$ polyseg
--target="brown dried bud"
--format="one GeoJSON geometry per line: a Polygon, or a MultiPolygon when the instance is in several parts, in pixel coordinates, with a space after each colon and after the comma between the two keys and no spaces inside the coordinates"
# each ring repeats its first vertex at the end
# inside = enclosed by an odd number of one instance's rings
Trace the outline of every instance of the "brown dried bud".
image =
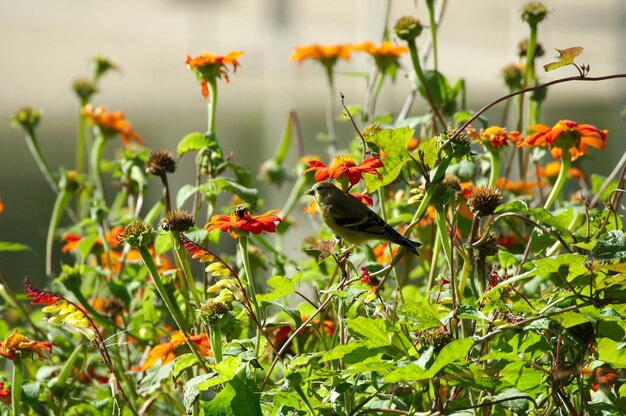
{"type": "MultiPolygon", "coordinates": [[[[523,39],[518,45],[518,55],[521,59],[521,57],[525,57],[527,55],[528,45],[528,39],[523,39]]],[[[545,53],[545,51],[540,43],[537,43],[535,49],[535,58],[542,57],[545,53]]]]}
{"type": "Polygon", "coordinates": [[[157,176],[161,176],[167,173],[173,173],[176,169],[176,159],[174,155],[169,151],[164,149],[158,149],[151,153],[147,163],[146,170],[147,173],[157,176]]]}
{"type": "Polygon", "coordinates": [[[473,213],[480,217],[484,217],[493,214],[495,210],[500,204],[502,200],[502,194],[500,190],[496,188],[479,186],[474,188],[471,195],[468,200],[467,203],[473,213]]]}
{"type": "Polygon", "coordinates": [[[202,311],[207,317],[210,322],[214,322],[219,319],[225,314],[229,312],[229,306],[222,302],[216,302],[212,299],[209,299],[202,307],[202,311]]]}
{"type": "Polygon", "coordinates": [[[497,239],[494,233],[490,232],[480,244],[476,248],[477,253],[479,259],[484,259],[488,256],[491,256],[497,254],[499,250],[499,245],[498,247],[497,239]]]}

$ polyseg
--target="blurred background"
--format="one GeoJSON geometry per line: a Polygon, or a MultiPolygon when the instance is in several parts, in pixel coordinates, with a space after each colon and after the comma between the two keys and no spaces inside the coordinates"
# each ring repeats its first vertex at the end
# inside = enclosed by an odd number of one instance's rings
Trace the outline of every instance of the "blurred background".
{"type": "MultiPolygon", "coordinates": [[[[179,140],[188,133],[206,130],[206,105],[194,76],[185,68],[185,56],[207,51],[219,54],[242,49],[241,66],[228,85],[220,82],[217,121],[218,137],[226,153],[233,152],[236,162],[256,174],[261,163],[272,155],[282,132],[289,110],[296,110],[301,121],[306,153],[324,154],[315,136],[325,131],[324,116],[327,90],[322,66],[308,61],[301,65],[288,61],[294,46],[311,43],[353,43],[382,40],[386,1],[380,0],[111,0],[98,2],[71,0],[0,0],[0,197],[5,207],[0,216],[0,240],[28,244],[34,251],[14,253],[0,252],[0,270],[15,284],[26,274],[37,280],[44,276],[45,239],[54,197],[27,150],[22,131],[10,129],[10,116],[25,105],[43,110],[39,131],[40,144],[53,172],[60,166],[73,169],[78,103],[70,87],[75,78],[91,76],[90,60],[99,54],[118,64],[122,71],[105,74],[94,103],[123,111],[150,149],[163,148],[174,150],[179,140]]],[[[524,1],[481,0],[477,1],[448,1],[439,32],[439,69],[452,81],[465,79],[469,108],[475,110],[507,92],[499,74],[506,64],[517,61],[517,44],[528,35],[528,27],[518,16],[524,1]]],[[[539,28],[539,41],[547,53],[537,61],[539,77],[544,81],[577,74],[572,66],[545,74],[540,66],[554,60],[555,48],[585,47],[577,62],[591,65],[591,77],[626,71],[626,2],[622,0],[545,0],[551,14],[539,28]]],[[[550,89],[542,122],[551,125],[561,117],[609,129],[606,152],[592,150],[582,164],[588,171],[608,175],[624,152],[626,128],[621,115],[626,103],[626,79],[601,82],[577,82],[550,89]]],[[[410,89],[410,82],[401,69],[394,85],[386,81],[376,111],[398,114],[410,89]]],[[[338,73],[335,84],[350,104],[362,104],[365,99],[365,79],[338,73]]],[[[428,21],[424,1],[395,0],[391,3],[389,23],[406,14],[428,21]]],[[[194,180],[193,155],[184,155],[170,183],[175,189],[194,180]]],[[[289,190],[288,182],[280,190],[260,184],[266,209],[282,206],[289,190]]],[[[372,62],[363,56],[337,65],[338,72],[370,72],[372,62]]],[[[344,147],[354,135],[349,125],[340,125],[339,145],[344,147]]],[[[425,111],[425,103],[419,98],[411,110],[411,116],[425,111]]],[[[418,40],[419,47],[427,46],[429,35],[427,29],[418,40]]],[[[147,208],[159,197],[155,178],[153,189],[147,208]]],[[[301,233],[308,228],[307,220],[297,213],[301,233]]],[[[497,125],[501,109],[491,114],[490,121],[497,125]]],[[[300,240],[291,245],[296,251],[300,240]]],[[[411,65],[405,56],[403,66],[411,65]]]]}

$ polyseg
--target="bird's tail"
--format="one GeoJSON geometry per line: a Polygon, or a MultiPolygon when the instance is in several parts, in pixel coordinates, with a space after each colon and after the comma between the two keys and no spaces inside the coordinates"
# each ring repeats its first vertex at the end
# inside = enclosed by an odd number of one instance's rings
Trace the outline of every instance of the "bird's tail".
{"type": "Polygon", "coordinates": [[[402,236],[400,236],[400,238],[396,241],[395,242],[408,250],[414,254],[418,256],[419,256],[417,249],[418,248],[422,246],[422,244],[418,242],[414,241],[402,236]]]}

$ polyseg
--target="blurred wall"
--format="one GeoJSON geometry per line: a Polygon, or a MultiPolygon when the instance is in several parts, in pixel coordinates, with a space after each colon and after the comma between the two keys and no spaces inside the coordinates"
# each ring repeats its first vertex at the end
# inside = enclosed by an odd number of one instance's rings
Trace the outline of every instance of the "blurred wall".
{"type": "MultiPolygon", "coordinates": [[[[188,132],[205,130],[206,107],[194,77],[184,66],[185,55],[208,51],[222,54],[231,50],[244,50],[241,67],[229,85],[219,84],[218,135],[226,151],[233,151],[238,162],[254,172],[275,148],[289,110],[296,109],[302,120],[307,153],[321,151],[314,135],[324,130],[325,80],[320,66],[310,62],[298,65],[288,60],[293,46],[315,42],[330,43],[381,40],[385,0],[179,0],[89,1],[67,0],[0,0],[0,113],[4,121],[0,123],[0,194],[6,210],[0,214],[0,240],[26,243],[35,250],[31,253],[0,253],[0,268],[9,279],[18,281],[24,275],[43,276],[45,234],[54,198],[29,155],[21,132],[9,128],[8,117],[25,104],[45,110],[40,129],[41,145],[51,167],[73,167],[77,104],[69,87],[74,79],[91,74],[88,61],[98,53],[118,63],[122,70],[105,76],[95,102],[122,111],[144,137],[146,147],[175,149],[176,143],[188,132]]],[[[440,70],[452,80],[465,78],[470,108],[476,109],[505,92],[498,73],[507,63],[516,60],[517,43],[527,36],[527,26],[520,20],[518,11],[525,1],[480,0],[472,1],[448,1],[440,32],[440,70]]],[[[591,65],[591,76],[626,72],[626,2],[620,0],[587,1],[583,0],[544,1],[552,11],[546,22],[540,25],[539,40],[547,52],[538,65],[552,61],[555,49],[582,45],[586,50],[579,61],[591,65]]],[[[626,83],[623,79],[604,82],[561,85],[550,90],[544,121],[549,124],[564,117],[610,129],[606,153],[593,152],[585,166],[606,175],[624,152],[624,127],[619,114],[625,105],[626,83]]],[[[379,100],[378,112],[398,112],[410,87],[402,72],[394,85],[386,84],[379,100]]],[[[338,75],[337,90],[346,93],[348,103],[362,104],[364,97],[363,78],[338,75]]],[[[421,1],[398,0],[391,3],[390,24],[404,14],[416,15],[427,23],[425,3],[421,1]]],[[[190,155],[183,157],[173,181],[174,188],[192,181],[193,163],[190,155]]],[[[359,57],[352,62],[338,64],[338,71],[369,71],[371,62],[359,57]]],[[[263,197],[272,207],[283,204],[286,187],[281,191],[267,190],[263,197]]],[[[539,72],[544,80],[575,74],[572,67],[546,74],[539,72]]],[[[340,129],[344,145],[353,134],[346,125],[340,129]]],[[[428,30],[418,40],[422,48],[428,43],[428,30]]],[[[418,99],[412,112],[426,108],[418,99]]]]}

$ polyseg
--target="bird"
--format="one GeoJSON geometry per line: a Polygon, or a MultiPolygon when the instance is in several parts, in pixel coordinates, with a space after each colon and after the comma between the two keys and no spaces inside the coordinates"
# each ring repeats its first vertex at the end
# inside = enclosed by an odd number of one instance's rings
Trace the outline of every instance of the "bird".
{"type": "Polygon", "coordinates": [[[317,182],[306,194],[314,197],[323,221],[337,236],[351,244],[358,245],[370,240],[382,240],[397,244],[405,248],[412,253],[419,256],[417,249],[422,245],[403,236],[387,223],[377,214],[358,199],[329,182],[317,182]]]}

